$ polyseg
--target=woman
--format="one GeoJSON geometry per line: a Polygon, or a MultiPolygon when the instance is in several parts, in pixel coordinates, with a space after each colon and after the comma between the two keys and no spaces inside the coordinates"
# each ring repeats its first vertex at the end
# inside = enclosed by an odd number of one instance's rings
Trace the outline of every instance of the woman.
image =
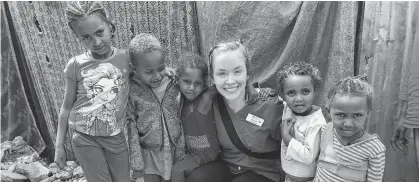
{"type": "Polygon", "coordinates": [[[281,100],[276,97],[270,97],[266,101],[258,100],[251,104],[246,104],[246,83],[249,78],[249,57],[247,49],[240,42],[230,42],[228,43],[222,43],[216,46],[211,50],[209,60],[210,74],[219,93],[214,100],[214,114],[217,131],[217,136],[220,143],[221,152],[220,155],[221,160],[209,163],[197,169],[188,175],[187,180],[189,182],[197,181],[254,182],[264,182],[283,181],[283,175],[281,171],[280,156],[281,133],[280,128],[282,113],[284,107],[281,100]]]}

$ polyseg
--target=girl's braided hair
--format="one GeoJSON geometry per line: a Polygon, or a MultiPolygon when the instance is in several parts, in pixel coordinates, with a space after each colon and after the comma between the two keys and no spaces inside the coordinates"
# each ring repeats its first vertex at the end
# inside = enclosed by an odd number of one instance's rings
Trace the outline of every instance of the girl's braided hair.
{"type": "Polygon", "coordinates": [[[367,106],[368,110],[371,110],[372,108],[373,93],[374,91],[372,86],[368,83],[366,74],[362,75],[360,75],[348,77],[343,79],[336,83],[336,85],[331,88],[328,93],[328,97],[327,108],[330,108],[331,104],[332,103],[333,103],[334,96],[337,94],[344,94],[358,96],[365,96],[367,101],[367,106]]]}
{"type": "Polygon", "coordinates": [[[114,33],[115,29],[115,25],[109,20],[108,14],[106,10],[100,2],[94,1],[72,1],[67,3],[67,7],[65,11],[66,18],[69,26],[72,30],[74,28],[70,25],[74,22],[75,22],[81,18],[94,14],[96,14],[100,16],[105,22],[111,26],[111,33],[114,33]]]}

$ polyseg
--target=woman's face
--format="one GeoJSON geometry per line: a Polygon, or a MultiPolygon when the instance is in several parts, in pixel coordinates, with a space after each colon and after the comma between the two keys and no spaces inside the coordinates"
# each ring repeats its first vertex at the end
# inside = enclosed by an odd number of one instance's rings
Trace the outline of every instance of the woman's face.
{"type": "Polygon", "coordinates": [[[247,78],[248,78],[246,65],[244,56],[240,50],[235,50],[233,51],[229,51],[221,52],[219,55],[215,56],[212,64],[213,72],[212,78],[219,93],[227,100],[233,101],[239,99],[245,99],[245,90],[247,78]]]}
{"type": "Polygon", "coordinates": [[[93,87],[95,97],[95,101],[101,103],[99,104],[104,104],[109,102],[115,99],[117,95],[118,91],[118,87],[113,79],[103,78],[101,78],[93,87]]]}

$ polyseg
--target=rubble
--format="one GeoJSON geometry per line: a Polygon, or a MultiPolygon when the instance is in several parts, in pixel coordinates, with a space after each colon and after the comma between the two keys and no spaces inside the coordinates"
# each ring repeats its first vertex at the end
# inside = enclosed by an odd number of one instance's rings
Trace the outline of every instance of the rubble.
{"type": "Polygon", "coordinates": [[[18,163],[14,171],[12,171],[26,176],[30,179],[31,182],[38,182],[48,177],[50,173],[49,169],[42,165],[41,163],[37,162],[33,162],[31,163],[18,163]]]}
{"type": "Polygon", "coordinates": [[[1,170],[1,181],[6,182],[23,182],[28,179],[26,176],[16,173],[14,173],[10,171],[5,170],[1,170]]]}
{"type": "Polygon", "coordinates": [[[29,181],[36,182],[60,182],[64,181],[69,182],[88,182],[84,176],[82,168],[74,161],[67,161],[65,167],[61,171],[55,163],[48,164],[40,158],[38,153],[24,141],[22,137],[18,136],[12,141],[6,141],[1,144],[1,153],[0,157],[1,161],[1,181],[8,182],[8,181],[25,182],[29,181]]]}

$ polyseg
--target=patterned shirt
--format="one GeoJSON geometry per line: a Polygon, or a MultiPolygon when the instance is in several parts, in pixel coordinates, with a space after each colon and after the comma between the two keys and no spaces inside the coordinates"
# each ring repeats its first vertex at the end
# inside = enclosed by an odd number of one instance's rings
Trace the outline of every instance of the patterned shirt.
{"type": "Polygon", "coordinates": [[[113,48],[113,53],[108,59],[99,60],[92,57],[87,53],[71,58],[65,68],[64,72],[68,78],[74,80],[77,84],[77,91],[76,100],[70,112],[68,121],[69,127],[83,133],[95,136],[114,136],[118,134],[122,131],[123,123],[123,119],[129,91],[129,56],[125,51],[113,48]]]}
{"type": "MultiPolygon", "coordinates": [[[[379,139],[377,135],[374,134],[372,138],[362,141],[346,146],[342,145],[336,136],[337,134],[333,129],[333,146],[337,156],[341,160],[348,163],[359,163],[364,161],[368,161],[367,178],[365,181],[372,182],[380,182],[382,181],[385,164],[385,154],[386,148],[379,139]]],[[[351,182],[339,176],[336,173],[317,167],[317,170],[314,182],[351,182]]],[[[321,131],[321,137],[323,138],[326,130],[327,124],[322,126],[321,131]]]]}

